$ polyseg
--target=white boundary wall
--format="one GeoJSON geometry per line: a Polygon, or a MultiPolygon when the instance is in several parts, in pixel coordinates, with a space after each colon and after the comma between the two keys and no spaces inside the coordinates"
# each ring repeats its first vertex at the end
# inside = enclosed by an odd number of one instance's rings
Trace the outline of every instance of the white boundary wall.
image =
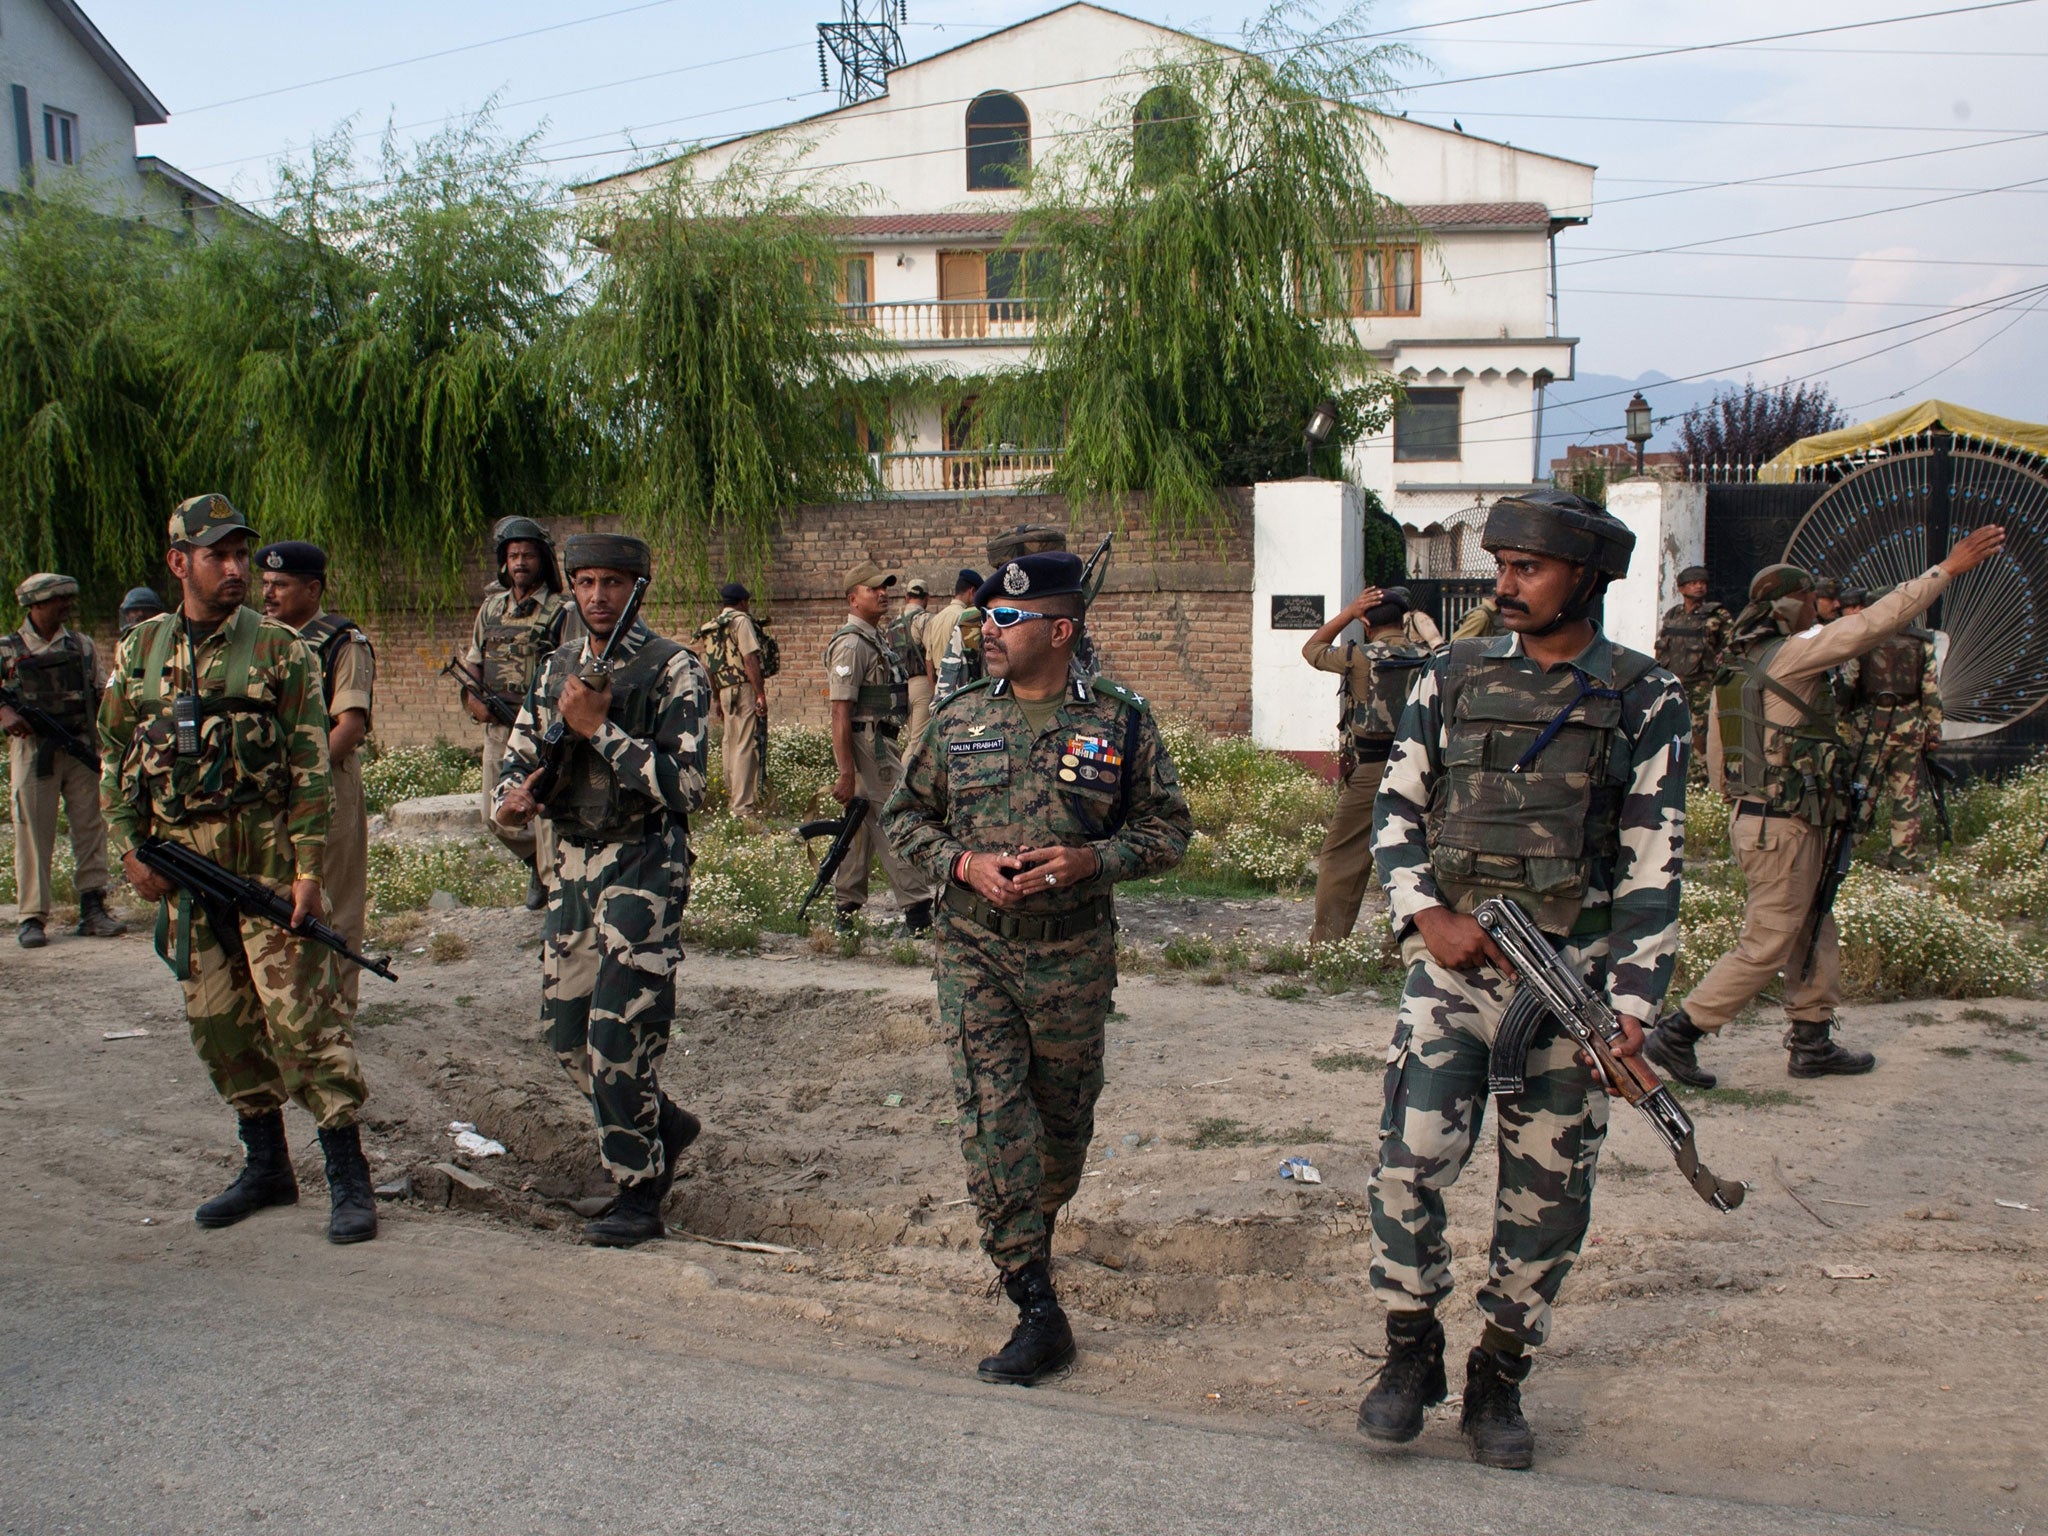
{"type": "Polygon", "coordinates": [[[1252,737],[1258,746],[1272,750],[1310,752],[1334,750],[1337,714],[1335,676],[1309,667],[1300,651],[1312,630],[1272,628],[1274,597],[1320,595],[1328,618],[1355,599],[1362,585],[1363,513],[1358,488],[1341,480],[1265,481],[1254,488],[1253,587],[1251,650],[1252,737]]]}

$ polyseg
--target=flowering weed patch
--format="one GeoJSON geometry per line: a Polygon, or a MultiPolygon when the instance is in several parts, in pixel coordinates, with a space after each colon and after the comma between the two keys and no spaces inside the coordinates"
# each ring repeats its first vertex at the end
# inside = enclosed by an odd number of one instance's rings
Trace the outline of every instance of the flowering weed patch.
{"type": "Polygon", "coordinates": [[[401,800],[457,793],[481,794],[482,780],[480,764],[472,751],[441,741],[432,746],[407,745],[384,750],[363,766],[364,798],[370,814],[380,814],[401,800]]]}

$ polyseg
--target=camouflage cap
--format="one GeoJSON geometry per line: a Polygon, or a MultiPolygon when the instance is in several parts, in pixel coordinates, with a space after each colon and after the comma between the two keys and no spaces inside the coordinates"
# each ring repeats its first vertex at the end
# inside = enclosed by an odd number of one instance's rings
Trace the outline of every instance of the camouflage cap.
{"type": "Polygon", "coordinates": [[[1021,525],[990,538],[987,554],[992,565],[998,567],[1031,554],[1066,550],[1068,546],[1065,530],[1049,525],[1021,525]]]}
{"type": "Polygon", "coordinates": [[[1701,565],[1693,565],[1680,570],[1675,580],[1677,585],[1681,587],[1695,582],[1707,582],[1710,578],[1707,568],[1701,565]]]}
{"type": "Polygon", "coordinates": [[[17,586],[15,596],[24,608],[43,602],[77,594],[79,589],[75,579],[66,575],[45,572],[31,575],[17,586]]]}
{"type": "Polygon", "coordinates": [[[1597,504],[1575,494],[1553,491],[1537,491],[1499,499],[1490,508],[1480,543],[1488,553],[1510,548],[1561,558],[1612,578],[1625,577],[1636,536],[1625,524],[1597,504]]]}
{"type": "Polygon", "coordinates": [[[645,541],[630,535],[602,533],[576,533],[564,542],[562,562],[564,568],[571,576],[583,569],[611,569],[638,577],[651,577],[651,548],[645,541]]]}
{"type": "Polygon", "coordinates": [[[1828,598],[1838,598],[1841,590],[1841,584],[1838,578],[1825,576],[1814,579],[1813,590],[1817,596],[1828,598]]]}
{"type": "Polygon", "coordinates": [[[224,494],[213,492],[190,497],[180,503],[169,520],[168,535],[172,546],[207,547],[236,532],[254,536],[256,531],[242,516],[224,494]]]}
{"type": "Polygon", "coordinates": [[[1757,572],[1748,588],[1751,603],[1767,603],[1816,589],[1814,579],[1804,568],[1789,564],[1781,563],[1767,566],[1757,572]]]}

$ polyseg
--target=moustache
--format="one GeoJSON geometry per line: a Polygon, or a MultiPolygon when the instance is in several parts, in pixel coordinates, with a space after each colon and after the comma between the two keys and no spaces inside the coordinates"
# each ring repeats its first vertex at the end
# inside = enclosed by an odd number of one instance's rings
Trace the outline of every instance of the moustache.
{"type": "Polygon", "coordinates": [[[1530,612],[1528,605],[1518,600],[1509,598],[1497,598],[1496,602],[1499,609],[1504,612],[1526,614],[1530,612]]]}

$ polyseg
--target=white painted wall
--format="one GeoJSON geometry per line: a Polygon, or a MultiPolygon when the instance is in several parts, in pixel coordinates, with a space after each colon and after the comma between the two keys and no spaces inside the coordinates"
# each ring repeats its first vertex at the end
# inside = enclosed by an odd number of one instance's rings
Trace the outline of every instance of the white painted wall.
{"type": "MultiPolygon", "coordinates": [[[[27,88],[36,173],[40,185],[50,187],[69,177],[88,176],[112,205],[139,205],[150,195],[135,167],[135,118],[133,104],[41,0],[0,0],[0,85],[22,84],[27,88]],[[42,119],[45,105],[74,113],[80,121],[80,162],[68,169],[45,158],[42,119]]],[[[17,144],[10,92],[0,96],[0,185],[18,185],[17,144]]]]}
{"type": "Polygon", "coordinates": [[[1251,650],[1252,736],[1258,746],[1281,751],[1326,752],[1334,749],[1337,714],[1335,676],[1309,667],[1300,652],[1313,631],[1272,629],[1272,597],[1282,594],[1322,594],[1327,617],[1355,599],[1361,587],[1363,555],[1362,504],[1356,488],[1344,481],[1293,480],[1262,483],[1255,488],[1253,515],[1254,558],[1251,650]]]}
{"type": "Polygon", "coordinates": [[[1646,653],[1653,651],[1660,616],[1677,598],[1675,576],[1681,568],[1704,561],[1705,486],[1645,478],[1634,478],[1611,484],[1606,507],[1637,535],[1628,577],[1609,586],[1605,606],[1605,631],[1620,643],[1646,653]]]}

